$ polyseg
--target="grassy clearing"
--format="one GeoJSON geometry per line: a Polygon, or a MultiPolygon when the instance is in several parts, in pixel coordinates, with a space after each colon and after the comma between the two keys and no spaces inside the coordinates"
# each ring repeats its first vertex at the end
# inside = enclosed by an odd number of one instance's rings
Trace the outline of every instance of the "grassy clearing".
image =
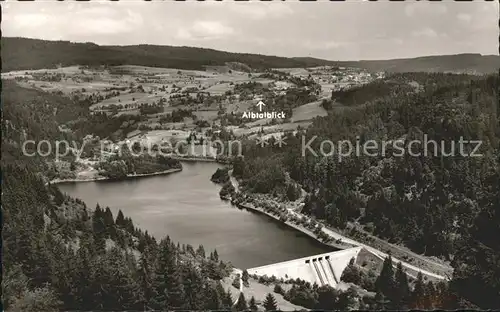
{"type": "Polygon", "coordinates": [[[232,90],[234,89],[234,85],[232,85],[229,83],[221,83],[210,86],[203,91],[210,92],[211,95],[221,95],[225,93],[227,91],[232,90]]]}
{"type": "Polygon", "coordinates": [[[236,136],[247,136],[251,139],[256,137],[260,130],[263,129],[265,134],[269,134],[290,131],[295,131],[300,126],[303,130],[313,123],[310,121],[300,121],[302,122],[290,123],[286,123],[277,125],[267,126],[256,126],[251,128],[247,128],[232,126],[234,127],[228,127],[228,130],[232,130],[236,136]]]}
{"type": "Polygon", "coordinates": [[[262,304],[265,298],[268,293],[272,293],[276,300],[279,309],[282,311],[307,310],[303,307],[295,305],[285,300],[281,294],[274,293],[274,284],[267,286],[263,284],[258,283],[258,282],[251,278],[249,281],[249,287],[244,287],[243,290],[244,296],[248,301],[253,295],[258,303],[259,310],[264,310],[262,304]]]}
{"type": "Polygon", "coordinates": [[[248,111],[254,104],[255,106],[255,101],[247,100],[245,101],[240,101],[233,103],[227,105],[226,108],[228,113],[234,112],[235,113],[241,113],[245,111],[248,111]]]}
{"type": "Polygon", "coordinates": [[[294,122],[310,120],[318,116],[325,116],[328,114],[326,110],[321,106],[321,102],[317,101],[300,106],[294,109],[293,110],[291,121],[294,122]]]}
{"type": "Polygon", "coordinates": [[[218,111],[214,110],[200,110],[198,111],[194,111],[193,114],[194,115],[200,120],[206,120],[210,122],[214,120],[218,117],[218,111]]]}
{"type": "Polygon", "coordinates": [[[88,82],[80,83],[70,80],[63,79],[59,82],[39,81],[34,81],[34,80],[27,82],[21,82],[20,85],[26,87],[37,88],[47,92],[51,92],[60,91],[65,94],[69,94],[75,91],[82,91],[82,89],[85,89],[85,93],[87,94],[95,92],[102,92],[107,88],[116,87],[113,84],[105,82],[88,82]]]}
{"type": "Polygon", "coordinates": [[[118,104],[125,105],[137,104],[141,104],[145,103],[150,104],[157,102],[162,98],[166,97],[165,93],[156,95],[147,93],[137,92],[133,93],[125,93],[118,96],[107,99],[91,106],[91,109],[101,109],[113,104],[118,105],[118,104]]]}
{"type": "Polygon", "coordinates": [[[274,70],[280,71],[283,72],[288,73],[294,76],[305,76],[309,75],[310,72],[307,69],[303,68],[275,68],[274,70]]]}

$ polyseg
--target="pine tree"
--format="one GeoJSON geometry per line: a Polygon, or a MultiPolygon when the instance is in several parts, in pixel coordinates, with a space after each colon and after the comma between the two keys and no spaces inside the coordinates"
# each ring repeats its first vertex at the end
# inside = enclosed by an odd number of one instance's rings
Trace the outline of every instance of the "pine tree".
{"type": "Polygon", "coordinates": [[[124,220],[124,224],[123,226],[126,231],[131,234],[134,234],[135,228],[133,224],[133,222],[131,218],[130,217],[126,217],[124,220]]]}
{"type": "Polygon", "coordinates": [[[184,301],[184,293],[183,286],[181,278],[181,273],[177,261],[175,253],[168,258],[166,270],[167,281],[166,283],[167,289],[168,307],[171,309],[177,309],[181,308],[184,301]]]}
{"type": "Polygon", "coordinates": [[[245,269],[242,274],[242,277],[241,277],[243,284],[245,287],[249,287],[249,274],[247,270],[245,269]]]}
{"type": "MultiPolygon", "coordinates": [[[[317,293],[318,294],[317,299],[317,304],[315,308],[319,310],[338,310],[339,308],[338,302],[339,294],[337,290],[329,286],[323,286],[318,288],[317,293]]],[[[294,288],[294,291],[296,291],[296,288],[294,288]]]]}
{"type": "Polygon", "coordinates": [[[116,220],[115,224],[120,227],[125,227],[126,223],[125,225],[125,218],[122,211],[120,210],[119,210],[116,220]]]}
{"type": "Polygon", "coordinates": [[[375,298],[376,309],[379,310],[386,310],[386,308],[388,304],[390,301],[386,299],[386,297],[381,292],[377,292],[375,298]]]}
{"type": "Polygon", "coordinates": [[[203,307],[203,297],[202,299],[203,291],[203,280],[200,274],[195,267],[191,265],[187,265],[184,270],[183,283],[183,289],[185,298],[184,301],[184,309],[193,310],[201,310],[203,307]]]}
{"type": "Polygon", "coordinates": [[[412,295],[411,302],[412,308],[423,308],[424,304],[425,294],[425,285],[422,274],[419,270],[412,295]]]}
{"type": "Polygon", "coordinates": [[[253,295],[249,301],[249,309],[252,311],[257,311],[258,309],[256,301],[254,296],[253,295]]]}
{"type": "Polygon", "coordinates": [[[95,246],[95,250],[99,253],[104,253],[105,249],[105,240],[107,235],[106,226],[104,222],[104,212],[98,204],[93,212],[92,219],[93,235],[95,246]]]}
{"type": "Polygon", "coordinates": [[[227,289],[229,290],[223,292],[223,309],[227,310],[231,309],[231,308],[233,304],[233,300],[232,295],[230,291],[230,289],[227,289]]]}
{"type": "Polygon", "coordinates": [[[42,234],[34,238],[32,244],[34,248],[29,256],[38,264],[33,266],[34,269],[38,265],[38,269],[31,274],[31,284],[37,287],[43,287],[45,284],[50,282],[50,278],[52,274],[51,270],[52,262],[46,244],[45,233],[42,234]]]}
{"type": "Polygon", "coordinates": [[[429,281],[425,286],[425,293],[424,308],[427,309],[431,309],[435,308],[434,304],[435,300],[436,290],[432,281],[429,281]]]}
{"type": "Polygon", "coordinates": [[[235,306],[236,310],[239,311],[246,311],[248,309],[246,300],[244,295],[241,291],[237,302],[235,306]]]}
{"type": "Polygon", "coordinates": [[[113,215],[109,207],[106,207],[105,211],[103,215],[104,223],[106,227],[110,227],[114,225],[115,222],[114,221],[113,215]]]}
{"type": "Polygon", "coordinates": [[[96,302],[103,303],[103,308],[106,310],[131,310],[139,308],[140,296],[139,287],[134,278],[132,269],[127,263],[126,256],[120,248],[113,248],[105,255],[104,260],[99,263],[98,267],[102,279],[99,283],[104,291],[99,298],[96,298],[96,302]]]}
{"type": "Polygon", "coordinates": [[[208,291],[207,300],[205,300],[205,309],[210,310],[220,310],[223,306],[223,300],[221,299],[221,295],[219,290],[215,287],[209,287],[208,291]]]}
{"type": "Polygon", "coordinates": [[[169,304],[168,300],[167,287],[167,282],[168,278],[167,269],[169,258],[172,252],[169,240],[164,239],[160,242],[159,249],[159,253],[153,281],[153,288],[154,294],[151,301],[152,308],[156,310],[164,310],[168,308],[169,304]]]}
{"type": "Polygon", "coordinates": [[[202,258],[205,258],[205,251],[203,245],[199,245],[198,250],[197,248],[196,254],[202,258]]]}
{"type": "Polygon", "coordinates": [[[284,292],[284,291],[280,284],[276,284],[273,291],[276,293],[281,294],[285,293],[284,292]]]}
{"type": "Polygon", "coordinates": [[[150,302],[154,295],[153,283],[154,273],[154,267],[152,259],[150,259],[151,255],[150,254],[150,249],[146,246],[141,256],[139,262],[139,267],[138,271],[139,277],[139,284],[141,288],[142,292],[141,300],[142,306],[145,310],[150,308],[150,302]]]}
{"type": "Polygon", "coordinates": [[[112,238],[110,239],[115,239],[116,237],[115,221],[114,220],[113,215],[109,207],[106,207],[106,209],[103,214],[103,221],[106,231],[107,237],[112,238]]]}
{"type": "Polygon", "coordinates": [[[93,277],[94,268],[92,262],[91,254],[88,249],[84,236],[81,241],[81,245],[77,252],[75,259],[75,268],[74,273],[71,277],[72,284],[73,286],[71,291],[74,305],[72,308],[75,309],[91,310],[94,308],[93,304],[95,300],[92,289],[93,277]]]}
{"type": "Polygon", "coordinates": [[[376,287],[377,291],[382,293],[385,297],[389,297],[389,298],[393,295],[395,282],[394,281],[394,273],[392,265],[392,258],[389,254],[389,256],[385,258],[381,272],[379,276],[376,281],[376,287]]]}
{"type": "Polygon", "coordinates": [[[264,301],[263,306],[265,309],[265,311],[278,311],[277,304],[275,297],[270,293],[268,293],[264,301]]]}
{"type": "Polygon", "coordinates": [[[409,287],[408,278],[406,274],[403,269],[401,261],[400,263],[399,261],[395,275],[395,289],[394,300],[393,304],[396,309],[402,309],[406,308],[409,302],[410,298],[411,292],[409,287]]]}
{"type": "Polygon", "coordinates": [[[347,283],[353,283],[357,285],[361,285],[361,274],[358,268],[356,267],[354,258],[351,258],[351,259],[348,265],[344,270],[342,273],[341,277],[341,281],[343,281],[347,283]]]}

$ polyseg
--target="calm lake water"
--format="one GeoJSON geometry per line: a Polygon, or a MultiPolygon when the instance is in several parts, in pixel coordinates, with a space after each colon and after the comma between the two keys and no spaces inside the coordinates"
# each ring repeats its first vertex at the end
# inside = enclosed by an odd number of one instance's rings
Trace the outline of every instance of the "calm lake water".
{"type": "Polygon", "coordinates": [[[168,175],[147,177],[116,182],[104,181],[59,184],[60,190],[72,196],[82,199],[90,209],[98,203],[103,207],[109,206],[115,217],[120,208],[125,215],[132,218],[134,224],[158,238],[169,235],[173,241],[192,245],[195,249],[199,244],[203,245],[207,254],[216,248],[221,259],[232,262],[237,268],[248,268],[327,252],[332,250],[309,237],[286,226],[264,215],[239,209],[220,199],[218,194],[220,187],[210,181],[210,177],[220,165],[213,163],[183,163],[183,171],[168,175]]]}

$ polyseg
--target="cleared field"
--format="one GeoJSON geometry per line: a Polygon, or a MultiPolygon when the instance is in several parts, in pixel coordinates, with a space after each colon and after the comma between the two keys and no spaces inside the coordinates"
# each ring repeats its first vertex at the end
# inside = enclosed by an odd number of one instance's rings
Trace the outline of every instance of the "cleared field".
{"type": "Polygon", "coordinates": [[[275,81],[275,80],[264,78],[255,78],[257,79],[252,79],[252,81],[256,81],[255,82],[263,84],[265,86],[267,86],[271,83],[275,81]]]}
{"type": "Polygon", "coordinates": [[[26,74],[35,73],[40,74],[47,73],[56,74],[54,73],[67,74],[77,74],[81,73],[81,69],[77,66],[70,66],[66,67],[63,67],[52,69],[27,70],[13,71],[1,74],[2,78],[21,76],[25,76],[26,74]]]}
{"type": "Polygon", "coordinates": [[[303,307],[295,305],[285,300],[281,294],[274,293],[274,283],[269,286],[259,283],[253,279],[249,279],[249,288],[244,287],[243,290],[246,299],[249,300],[253,295],[257,302],[259,309],[263,310],[262,302],[264,302],[265,298],[268,293],[272,293],[276,300],[279,310],[284,311],[307,310],[303,307]]]}
{"type": "Polygon", "coordinates": [[[93,105],[89,108],[93,109],[91,110],[103,108],[109,105],[115,104],[116,105],[120,104],[123,105],[137,104],[141,104],[145,103],[150,104],[157,102],[162,98],[167,97],[166,93],[159,93],[158,95],[146,93],[138,92],[132,93],[123,93],[118,96],[110,98],[93,105]]]}
{"type": "Polygon", "coordinates": [[[280,133],[288,131],[292,131],[296,130],[299,126],[303,129],[307,127],[313,123],[309,121],[300,121],[302,122],[290,123],[286,123],[277,125],[260,127],[260,126],[249,128],[229,127],[227,128],[232,130],[236,136],[249,136],[249,138],[255,138],[262,128],[265,134],[280,133]]]}
{"type": "Polygon", "coordinates": [[[266,118],[264,119],[260,119],[250,122],[246,123],[245,126],[249,128],[251,128],[255,127],[268,125],[272,120],[272,118],[266,118]]]}
{"type": "Polygon", "coordinates": [[[303,68],[275,68],[274,70],[280,71],[283,72],[288,73],[294,76],[308,76],[310,73],[307,69],[303,68]]]}
{"type": "Polygon", "coordinates": [[[115,66],[111,67],[111,70],[122,72],[125,74],[138,75],[143,74],[166,75],[173,75],[178,76],[179,71],[181,75],[196,76],[203,76],[205,75],[212,76],[204,71],[192,70],[183,70],[172,68],[148,67],[144,66],[130,65],[123,65],[119,66],[115,66]]]}
{"type": "MultiPolygon", "coordinates": [[[[268,286],[259,283],[252,278],[249,278],[249,287],[243,287],[242,291],[244,295],[246,300],[249,301],[252,296],[255,298],[257,305],[259,311],[265,311],[263,304],[264,300],[268,293],[271,293],[275,297],[278,309],[281,311],[293,311],[308,310],[300,306],[295,305],[285,300],[281,294],[274,293],[274,284],[271,284],[268,286]]],[[[236,275],[233,273],[228,277],[224,278],[221,282],[225,290],[230,290],[233,300],[236,300],[239,296],[239,289],[235,288],[232,284],[236,275]]],[[[283,289],[288,289],[290,285],[283,284],[283,289]]]]}
{"type": "Polygon", "coordinates": [[[154,130],[152,131],[134,131],[130,137],[130,142],[134,142],[138,141],[145,145],[150,144],[160,144],[163,142],[174,140],[186,140],[191,132],[180,130],[154,130]]]}
{"type": "MultiPolygon", "coordinates": [[[[268,140],[272,138],[278,139],[284,135],[284,132],[280,131],[281,132],[276,132],[263,135],[262,137],[264,140],[268,140]]],[[[257,135],[253,135],[249,136],[250,139],[254,139],[257,138],[257,135]]]]}
{"type": "Polygon", "coordinates": [[[228,113],[234,112],[235,113],[247,111],[254,105],[255,105],[255,101],[237,101],[239,102],[232,103],[227,105],[226,108],[228,113]]]}
{"type": "Polygon", "coordinates": [[[115,66],[111,68],[111,72],[121,73],[125,75],[141,76],[142,75],[151,76],[155,78],[160,78],[166,81],[185,80],[185,83],[189,81],[198,83],[203,82],[214,84],[221,81],[226,82],[246,80],[250,80],[247,73],[245,73],[234,71],[231,73],[224,73],[210,72],[199,70],[186,70],[171,68],[161,68],[141,66],[131,65],[124,65],[120,66],[115,66]]]}
{"type": "Polygon", "coordinates": [[[119,112],[115,115],[114,116],[118,117],[124,115],[140,115],[140,113],[139,109],[134,109],[130,110],[124,110],[119,112]]]}
{"type": "Polygon", "coordinates": [[[105,82],[88,82],[80,83],[70,80],[64,80],[59,82],[39,81],[35,81],[34,80],[27,82],[20,82],[19,85],[32,88],[37,88],[47,92],[60,91],[65,94],[69,94],[72,92],[84,89],[86,94],[96,92],[103,91],[107,88],[116,87],[114,84],[105,82]]]}
{"type": "Polygon", "coordinates": [[[316,117],[319,116],[325,116],[328,114],[326,110],[321,106],[321,101],[316,101],[318,102],[312,102],[298,107],[294,109],[293,110],[291,121],[294,122],[309,120],[311,120],[316,117]]]}
{"type": "Polygon", "coordinates": [[[218,111],[216,110],[200,110],[198,111],[194,111],[193,114],[194,115],[200,120],[204,120],[211,121],[215,120],[218,116],[218,111]]]}
{"type": "Polygon", "coordinates": [[[234,89],[234,85],[230,85],[229,83],[219,83],[221,84],[216,84],[205,89],[204,91],[209,92],[210,92],[211,95],[221,95],[225,93],[227,91],[232,90],[234,89]]]}

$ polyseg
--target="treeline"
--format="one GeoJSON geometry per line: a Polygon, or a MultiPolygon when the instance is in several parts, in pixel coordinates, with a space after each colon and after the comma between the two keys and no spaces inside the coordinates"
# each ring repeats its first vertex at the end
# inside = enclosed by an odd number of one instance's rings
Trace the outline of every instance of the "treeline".
{"type": "MultiPolygon", "coordinates": [[[[417,279],[409,283],[409,279],[400,262],[397,265],[396,270],[394,270],[392,258],[389,255],[384,261],[382,269],[375,283],[375,287],[376,295],[373,299],[374,308],[394,310],[406,310],[410,309],[421,310],[431,310],[436,309],[453,310],[466,307],[471,308],[475,306],[461,301],[453,292],[449,290],[448,285],[442,281],[435,283],[431,281],[425,282],[421,271],[417,275],[417,279]]],[[[356,279],[356,271],[354,265],[350,264],[347,268],[348,271],[343,273],[343,281],[347,278],[346,273],[350,274],[350,279],[356,279]]]]}
{"type": "MultiPolygon", "coordinates": [[[[243,158],[235,162],[233,172],[247,191],[283,196],[288,174],[310,194],[304,201],[303,212],[334,227],[365,231],[394,243],[406,245],[416,252],[451,260],[455,270],[452,288],[460,297],[465,298],[482,307],[498,307],[500,285],[498,278],[500,270],[492,264],[499,260],[500,246],[492,237],[498,237],[500,220],[499,128],[497,116],[498,98],[498,76],[474,77],[459,75],[409,73],[392,77],[390,83],[415,81],[422,85],[422,91],[407,92],[406,88],[396,88],[390,96],[379,97],[378,90],[368,87],[355,91],[369,101],[349,109],[331,112],[328,116],[315,119],[311,127],[294,135],[289,132],[286,136],[286,146],[279,148],[271,143],[263,148],[249,141],[244,145],[243,158]],[[320,156],[320,144],[325,140],[358,142],[362,145],[370,139],[378,143],[377,156],[352,155],[339,161],[337,150],[327,157],[320,156]],[[483,157],[464,157],[460,155],[458,143],[461,137],[465,140],[481,140],[482,144],[479,150],[483,157]],[[389,142],[402,139],[406,151],[411,147],[414,154],[421,153],[419,157],[410,156],[408,151],[401,157],[394,156],[389,148],[384,156],[381,151],[382,142],[389,142]],[[410,140],[417,139],[424,143],[424,132],[429,140],[445,143],[437,148],[437,156],[431,153],[425,154],[423,145],[408,146],[410,140]],[[309,146],[318,156],[306,148],[304,157],[302,153],[302,135],[306,142],[317,136],[309,146]],[[475,259],[488,259],[481,263],[475,259]]],[[[471,153],[471,145],[465,150],[471,153]]]]}
{"type": "MultiPolygon", "coordinates": [[[[37,144],[43,140],[47,140],[45,144],[40,145],[40,152],[53,158],[56,148],[56,140],[64,140],[69,142],[80,139],[77,134],[60,130],[60,126],[69,120],[86,118],[88,109],[79,106],[69,99],[53,94],[19,86],[16,82],[2,79],[2,92],[1,96],[2,108],[2,163],[24,167],[29,166],[34,166],[45,173],[49,168],[44,160],[37,152],[37,144]],[[29,140],[33,140],[35,144],[24,145],[26,153],[22,151],[23,144],[29,140]],[[26,156],[33,153],[34,157],[26,156]]],[[[59,153],[63,154],[67,152],[64,145],[60,145],[59,153]]]]}
{"type": "MultiPolygon", "coordinates": [[[[139,121],[144,120],[145,116],[128,115],[112,116],[104,112],[90,113],[89,108],[90,102],[76,98],[71,99],[58,94],[54,94],[20,86],[16,82],[9,80],[2,80],[2,139],[6,142],[23,142],[29,138],[36,141],[49,140],[53,144],[54,138],[81,141],[84,136],[91,134],[104,138],[108,138],[112,140],[119,140],[125,138],[126,134],[137,129],[139,121]],[[58,127],[65,125],[71,132],[62,133],[58,127]]],[[[95,97],[99,98],[100,95],[91,95],[91,98],[95,97]]]]}
{"type": "Polygon", "coordinates": [[[154,114],[163,113],[164,111],[164,105],[161,101],[160,103],[146,104],[141,104],[139,107],[139,111],[141,115],[150,115],[154,114]]]}
{"type": "Polygon", "coordinates": [[[159,123],[161,124],[166,123],[175,122],[173,123],[179,122],[183,122],[185,117],[186,118],[191,118],[196,119],[196,115],[194,115],[192,110],[188,109],[175,109],[170,113],[168,113],[160,117],[159,123]]]}
{"type": "Polygon", "coordinates": [[[318,100],[317,88],[305,88],[291,87],[286,90],[284,94],[276,95],[269,93],[264,94],[264,99],[263,101],[267,104],[266,109],[269,110],[284,111],[287,116],[291,116],[293,108],[318,100]]]}
{"type": "Polygon", "coordinates": [[[66,41],[52,41],[14,37],[10,37],[2,39],[2,57],[5,61],[2,67],[3,72],[16,70],[31,69],[53,68],[59,65],[65,66],[78,65],[96,66],[105,65],[111,66],[126,65],[136,65],[185,69],[203,69],[207,66],[223,66],[227,63],[243,63],[247,71],[248,67],[261,70],[270,68],[313,67],[326,65],[363,68],[373,71],[408,72],[416,71],[429,72],[441,72],[448,71],[457,72],[476,71],[480,73],[493,73],[500,64],[498,56],[491,55],[485,56],[478,54],[464,54],[420,57],[411,59],[372,61],[339,62],[306,57],[290,58],[253,54],[233,53],[201,48],[146,45],[124,46],[100,46],[93,43],[73,43],[66,41]]]}
{"type": "Polygon", "coordinates": [[[495,74],[500,66],[500,57],[497,55],[485,55],[469,53],[462,54],[430,56],[426,56],[408,59],[374,60],[350,61],[341,61],[337,62],[337,66],[364,68],[371,71],[383,71],[403,73],[410,72],[454,72],[456,73],[477,72],[481,74],[495,74]]]}
{"type": "Polygon", "coordinates": [[[125,139],[127,134],[139,128],[139,122],[144,120],[145,116],[126,114],[115,116],[111,116],[105,112],[94,112],[85,118],[81,118],[77,120],[68,123],[68,125],[77,136],[82,137],[88,134],[92,134],[103,139],[107,138],[113,141],[125,139]]]}
{"type": "Polygon", "coordinates": [[[400,84],[395,82],[391,83],[385,80],[376,80],[363,86],[351,88],[346,90],[332,91],[331,100],[337,101],[343,105],[349,106],[363,104],[369,101],[386,96],[390,97],[395,87],[404,89],[397,91],[409,92],[413,91],[413,87],[409,85],[405,84],[400,84]]]}
{"type": "Polygon", "coordinates": [[[397,95],[411,94],[423,89],[429,92],[433,92],[433,87],[465,83],[474,80],[480,79],[480,77],[473,77],[468,75],[462,74],[422,73],[416,72],[414,73],[396,73],[390,74],[385,78],[381,80],[375,80],[367,84],[345,90],[332,91],[331,99],[341,103],[342,105],[351,106],[359,105],[372,102],[381,99],[393,97],[397,95]]]}
{"type": "Polygon", "coordinates": [[[187,69],[202,69],[206,66],[224,66],[228,62],[244,63],[254,69],[297,67],[309,67],[334,63],[330,61],[307,59],[298,59],[252,54],[232,53],[203,48],[145,45],[125,46],[101,46],[91,43],[73,43],[66,41],[52,41],[22,38],[3,38],[1,47],[4,64],[2,68],[2,72],[27,69],[53,68],[59,65],[65,66],[78,65],[94,66],[105,65],[111,66],[126,65],[138,65],[156,67],[187,69]]]}
{"type": "Polygon", "coordinates": [[[77,105],[72,101],[61,96],[29,88],[25,88],[18,85],[15,81],[2,79],[1,83],[2,89],[1,99],[2,101],[2,137],[8,140],[12,140],[18,142],[22,142],[20,137],[38,140],[47,139],[59,135],[58,125],[66,122],[70,120],[75,120],[88,115],[88,109],[77,105]]]}
{"type": "Polygon", "coordinates": [[[121,155],[115,155],[99,162],[97,167],[100,171],[100,174],[110,179],[114,179],[116,180],[125,178],[129,175],[138,174],[147,174],[165,171],[172,169],[181,169],[182,167],[181,163],[175,159],[161,155],[150,155],[146,152],[142,153],[140,151],[131,151],[134,153],[139,153],[134,155],[127,149],[129,147],[122,146],[122,151],[121,155]]]}

